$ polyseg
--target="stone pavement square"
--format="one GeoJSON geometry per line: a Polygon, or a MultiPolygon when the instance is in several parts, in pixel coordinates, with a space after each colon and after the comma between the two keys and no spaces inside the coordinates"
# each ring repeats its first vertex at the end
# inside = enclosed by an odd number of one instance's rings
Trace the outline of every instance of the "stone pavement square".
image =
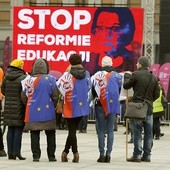
{"type": "MultiPolygon", "coordinates": [[[[161,131],[166,134],[158,140],[154,140],[154,143],[152,151],[151,161],[150,163],[144,162],[140,163],[126,162],[126,146],[125,141],[127,136],[123,134],[125,131],[125,127],[122,125],[118,125],[118,131],[115,132],[113,150],[111,159],[111,163],[98,163],[97,160],[99,155],[97,137],[94,124],[88,124],[87,133],[81,133],[77,132],[78,142],[78,148],[80,156],[80,163],[72,163],[73,154],[70,152],[68,156],[69,160],[67,163],[61,162],[61,154],[64,147],[66,136],[67,138],[67,130],[56,130],[57,147],[56,154],[57,162],[49,162],[47,157],[46,148],[46,137],[44,132],[41,132],[41,157],[40,162],[32,162],[32,155],[30,147],[30,133],[23,133],[22,151],[22,155],[28,159],[23,161],[19,160],[8,160],[7,157],[0,157],[0,170],[35,170],[33,169],[40,170],[57,170],[55,169],[64,170],[108,170],[114,169],[117,170],[161,170],[170,170],[170,126],[161,126],[161,131]]],[[[128,144],[128,156],[131,157],[133,150],[133,144],[128,144]]],[[[6,133],[4,136],[5,149],[6,151],[6,133]]]]}

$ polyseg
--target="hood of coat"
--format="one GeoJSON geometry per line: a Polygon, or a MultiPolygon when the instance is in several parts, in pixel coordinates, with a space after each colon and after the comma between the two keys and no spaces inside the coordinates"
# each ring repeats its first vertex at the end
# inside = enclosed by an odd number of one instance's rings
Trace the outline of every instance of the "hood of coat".
{"type": "Polygon", "coordinates": [[[76,66],[71,66],[71,68],[70,73],[77,79],[84,79],[86,75],[86,71],[82,65],[74,65],[76,66]]]}
{"type": "Polygon", "coordinates": [[[11,81],[15,80],[19,77],[27,73],[23,70],[17,67],[11,66],[9,66],[6,71],[5,76],[6,79],[11,81]]]}
{"type": "Polygon", "coordinates": [[[41,58],[40,58],[38,59],[37,59],[33,65],[32,70],[32,75],[43,74],[47,74],[48,72],[48,70],[46,62],[41,58]]]}

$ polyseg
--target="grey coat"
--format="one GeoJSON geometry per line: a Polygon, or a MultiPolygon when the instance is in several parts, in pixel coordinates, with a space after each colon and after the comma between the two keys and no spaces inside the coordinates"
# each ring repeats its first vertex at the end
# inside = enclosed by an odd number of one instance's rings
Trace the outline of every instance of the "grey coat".
{"type": "MultiPolygon", "coordinates": [[[[39,122],[41,121],[35,122],[26,122],[25,126],[25,130],[33,130],[31,131],[38,130],[55,130],[56,128],[56,119],[48,121],[39,122]]],[[[32,76],[37,77],[47,74],[48,70],[47,63],[46,64],[42,58],[41,58],[37,60],[36,60],[32,68],[32,76]]],[[[54,87],[54,89],[49,95],[51,99],[54,103],[54,106],[56,106],[59,94],[59,92],[57,88],[57,85],[55,89],[54,87]]],[[[27,97],[22,91],[21,98],[22,96],[22,100],[26,105],[27,103],[27,97]]],[[[41,103],[40,104],[41,106],[41,103]]]]}

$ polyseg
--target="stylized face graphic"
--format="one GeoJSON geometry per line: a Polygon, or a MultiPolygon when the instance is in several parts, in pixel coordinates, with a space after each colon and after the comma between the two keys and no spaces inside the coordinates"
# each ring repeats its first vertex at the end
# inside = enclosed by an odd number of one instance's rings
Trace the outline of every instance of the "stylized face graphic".
{"type": "Polygon", "coordinates": [[[27,80],[27,82],[25,84],[25,85],[27,89],[27,94],[30,95],[34,92],[34,83],[32,79],[31,79],[27,80]]]}
{"type": "Polygon", "coordinates": [[[136,59],[134,56],[137,52],[139,55],[139,51],[134,51],[136,52],[134,55],[133,51],[131,43],[136,40],[136,41],[140,43],[139,47],[141,50],[141,42],[140,38],[142,37],[142,25],[140,25],[138,21],[136,25],[135,24],[135,20],[136,18],[137,22],[139,17],[139,21],[142,14],[140,15],[135,15],[134,11],[127,8],[108,8],[102,7],[104,8],[98,8],[95,12],[93,17],[93,21],[91,27],[91,45],[90,58],[90,62],[84,64],[85,68],[90,71],[91,74],[93,74],[102,67],[102,60],[104,56],[108,56],[112,58],[113,66],[116,70],[117,71],[122,71],[129,70],[133,71],[136,66],[134,66],[138,57],[137,55],[136,59]],[[141,33],[135,28],[140,28],[141,32],[141,33]],[[94,69],[92,68],[94,65],[94,69]]]}
{"type": "Polygon", "coordinates": [[[71,89],[71,87],[72,87],[70,82],[65,82],[63,85],[63,90],[64,88],[66,92],[67,91],[71,89]]]}
{"type": "Polygon", "coordinates": [[[97,41],[103,42],[102,49],[108,56],[109,54],[109,52],[112,51],[116,50],[118,42],[118,38],[120,37],[121,32],[118,31],[120,26],[119,18],[117,14],[116,13],[102,12],[98,15],[96,31],[95,35],[97,39],[97,41]]]}
{"type": "Polygon", "coordinates": [[[98,75],[98,77],[96,79],[97,84],[96,84],[100,89],[105,87],[107,83],[105,82],[107,82],[106,79],[105,75],[103,74],[102,74],[98,75]]]}

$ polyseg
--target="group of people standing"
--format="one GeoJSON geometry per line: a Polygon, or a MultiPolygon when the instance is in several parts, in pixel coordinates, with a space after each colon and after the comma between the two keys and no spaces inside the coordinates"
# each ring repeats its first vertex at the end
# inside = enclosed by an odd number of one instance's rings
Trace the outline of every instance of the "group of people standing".
{"type": "MultiPolygon", "coordinates": [[[[99,155],[97,162],[105,162],[109,163],[111,159],[111,155],[114,138],[114,124],[116,116],[120,114],[120,104],[119,99],[122,83],[122,76],[118,72],[114,71],[113,66],[112,59],[108,56],[103,57],[101,69],[91,76],[89,72],[83,67],[82,63],[81,56],[77,54],[72,54],[69,59],[70,65],[64,74],[57,80],[53,76],[49,74],[49,66],[47,61],[41,58],[37,59],[33,64],[31,73],[27,74],[23,69],[24,62],[17,59],[11,62],[10,66],[7,69],[2,85],[2,93],[5,97],[4,118],[4,124],[8,126],[7,137],[7,151],[8,159],[16,159],[25,160],[26,158],[21,155],[21,146],[23,129],[30,131],[31,136],[31,149],[34,162],[38,162],[41,156],[40,141],[40,133],[43,129],[47,137],[47,155],[50,162],[57,161],[55,156],[56,144],[56,115],[55,111],[59,97],[62,93],[63,107],[63,117],[66,119],[68,128],[68,136],[67,136],[64,149],[61,155],[61,162],[68,162],[68,155],[71,148],[73,155],[72,163],[73,162],[79,163],[79,156],[76,132],[83,117],[88,115],[90,112],[90,103],[93,101],[96,120],[99,155]],[[105,145],[105,132],[107,135],[107,145],[105,145]]],[[[132,125],[133,131],[134,149],[133,156],[126,160],[133,162],[150,161],[151,151],[153,143],[152,129],[153,123],[153,110],[152,106],[154,101],[159,97],[160,91],[157,79],[149,70],[149,58],[141,56],[137,62],[137,71],[125,74],[124,79],[123,88],[128,89],[133,88],[134,92],[133,97],[133,101],[138,102],[143,101],[149,83],[151,83],[150,89],[146,100],[148,107],[147,115],[145,120],[130,120],[132,125]],[[144,129],[144,143],[142,148],[142,129],[144,129]]]]}

